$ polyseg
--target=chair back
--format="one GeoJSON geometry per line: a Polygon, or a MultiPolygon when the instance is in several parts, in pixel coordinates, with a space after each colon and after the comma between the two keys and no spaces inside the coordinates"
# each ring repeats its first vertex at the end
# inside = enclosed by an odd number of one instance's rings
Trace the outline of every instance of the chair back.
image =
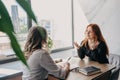
{"type": "Polygon", "coordinates": [[[115,65],[116,67],[117,68],[113,69],[111,75],[110,80],[118,80],[119,75],[120,71],[120,55],[114,54],[110,54],[109,57],[109,64],[115,65]]]}

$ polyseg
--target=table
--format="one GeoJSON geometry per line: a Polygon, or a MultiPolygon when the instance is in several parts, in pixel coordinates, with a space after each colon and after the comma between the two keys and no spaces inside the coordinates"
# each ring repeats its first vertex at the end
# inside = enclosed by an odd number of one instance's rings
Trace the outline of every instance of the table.
{"type": "Polygon", "coordinates": [[[82,60],[81,61],[79,57],[72,57],[69,61],[71,65],[70,68],[72,69],[76,67],[80,67],[81,68],[89,66],[95,66],[101,69],[101,73],[98,73],[93,75],[87,76],[81,73],[74,71],[70,71],[70,72],[66,80],[108,80],[110,76],[111,72],[111,70],[112,70],[116,67],[114,65],[108,64],[101,64],[95,61],[90,61],[87,57],[82,60]]]}

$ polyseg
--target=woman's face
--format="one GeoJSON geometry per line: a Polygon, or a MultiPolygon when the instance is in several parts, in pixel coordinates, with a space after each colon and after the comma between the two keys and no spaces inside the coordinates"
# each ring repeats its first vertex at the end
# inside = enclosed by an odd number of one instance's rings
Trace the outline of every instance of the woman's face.
{"type": "Polygon", "coordinates": [[[95,34],[90,26],[88,27],[87,28],[85,34],[87,39],[94,39],[95,38],[95,34]]]}

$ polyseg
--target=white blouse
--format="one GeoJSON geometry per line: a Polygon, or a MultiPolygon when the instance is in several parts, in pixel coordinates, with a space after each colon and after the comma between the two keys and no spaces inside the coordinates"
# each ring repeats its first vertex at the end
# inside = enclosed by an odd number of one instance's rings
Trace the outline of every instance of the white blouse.
{"type": "Polygon", "coordinates": [[[53,60],[50,56],[48,52],[42,49],[41,49],[34,51],[32,55],[29,57],[28,62],[27,60],[30,69],[28,69],[25,65],[23,68],[23,77],[22,75],[23,80],[43,80],[47,78],[48,76],[48,74],[50,74],[56,77],[61,79],[65,79],[66,73],[66,71],[64,69],[60,68],[55,64],[53,60]]]}

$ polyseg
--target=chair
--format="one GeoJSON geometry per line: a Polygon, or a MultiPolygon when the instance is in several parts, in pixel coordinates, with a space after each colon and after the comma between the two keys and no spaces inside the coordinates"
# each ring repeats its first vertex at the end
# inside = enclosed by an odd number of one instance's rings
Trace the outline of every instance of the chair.
{"type": "Polygon", "coordinates": [[[109,63],[116,66],[116,68],[112,70],[110,80],[118,80],[119,75],[120,71],[120,55],[114,54],[110,54],[109,57],[109,63]]]}

